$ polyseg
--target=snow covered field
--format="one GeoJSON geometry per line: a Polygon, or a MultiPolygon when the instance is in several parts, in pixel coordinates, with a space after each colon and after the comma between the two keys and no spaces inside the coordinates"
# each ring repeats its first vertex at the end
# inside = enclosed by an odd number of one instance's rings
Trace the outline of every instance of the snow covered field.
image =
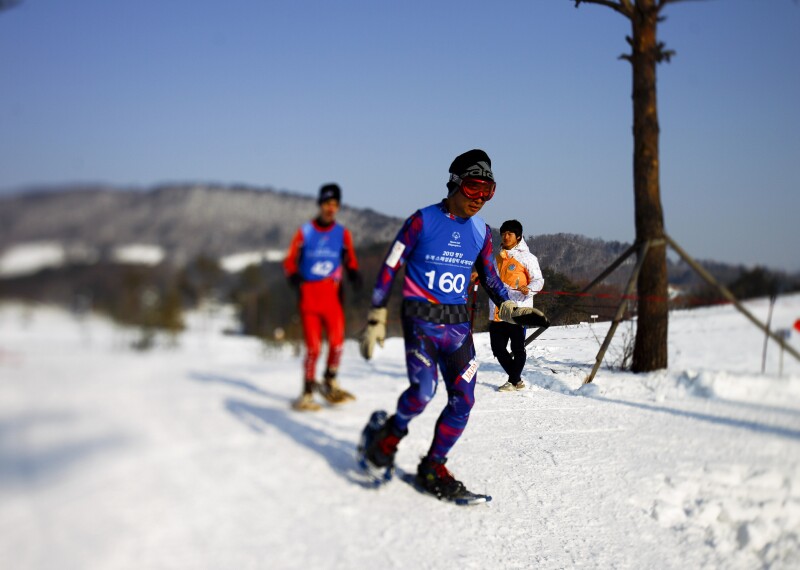
{"type": "MultiPolygon", "coordinates": [[[[0,310],[0,569],[433,568],[800,568],[800,364],[787,354],[779,377],[780,349],[770,342],[766,375],[760,374],[763,334],[730,306],[673,313],[670,322],[670,370],[641,376],[601,368],[594,384],[580,388],[608,326],[602,324],[550,329],[532,345],[524,375],[531,388],[517,394],[494,391],[506,379],[491,355],[487,334],[475,336],[481,366],[472,417],[447,466],[472,489],[494,495],[491,504],[467,508],[437,502],[398,480],[377,491],[359,486],[352,459],[356,440],[371,411],[392,406],[406,384],[402,339],[390,339],[372,362],[361,361],[355,343],[346,344],[341,383],[358,396],[356,402],[310,415],[291,411],[288,404],[300,391],[300,357],[290,349],[267,349],[253,339],[221,335],[225,317],[196,314],[177,345],[139,354],[127,348],[134,336],[97,317],[81,321],[57,309],[1,305],[0,310]]],[[[427,448],[444,396],[442,389],[399,447],[398,466],[412,471],[427,448]]],[[[800,295],[779,298],[772,328],[788,328],[800,315],[800,295]]],[[[747,304],[753,313],[766,320],[767,300],[747,304]]],[[[800,349],[796,332],[788,342],[800,349]]]]}

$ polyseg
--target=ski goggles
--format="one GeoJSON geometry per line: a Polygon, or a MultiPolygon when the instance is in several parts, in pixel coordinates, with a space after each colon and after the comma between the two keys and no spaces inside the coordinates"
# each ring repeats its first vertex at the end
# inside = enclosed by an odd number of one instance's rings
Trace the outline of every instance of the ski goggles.
{"type": "Polygon", "coordinates": [[[462,193],[470,200],[482,199],[487,202],[493,197],[496,187],[496,182],[489,180],[490,181],[473,178],[462,178],[454,174],[451,174],[450,180],[459,186],[462,193]]]}

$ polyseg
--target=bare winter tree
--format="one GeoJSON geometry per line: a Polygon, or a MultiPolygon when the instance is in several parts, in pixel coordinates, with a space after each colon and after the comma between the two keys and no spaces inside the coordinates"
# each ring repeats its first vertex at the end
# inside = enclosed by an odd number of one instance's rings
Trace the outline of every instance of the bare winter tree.
{"type": "Polygon", "coordinates": [[[663,213],[660,196],[659,167],[659,125],[657,108],[656,67],[662,61],[669,61],[674,52],[667,50],[657,38],[657,26],[662,17],[661,12],[667,5],[690,0],[574,0],[576,8],[582,3],[606,6],[631,21],[632,34],[626,38],[631,47],[631,53],[620,56],[631,63],[633,74],[632,88],[634,151],[633,161],[636,239],[640,244],[650,240],[652,244],[643,263],[638,279],[638,323],[631,369],[637,373],[667,368],[667,354],[668,322],[666,244],[663,239],[664,235],[663,213]]]}

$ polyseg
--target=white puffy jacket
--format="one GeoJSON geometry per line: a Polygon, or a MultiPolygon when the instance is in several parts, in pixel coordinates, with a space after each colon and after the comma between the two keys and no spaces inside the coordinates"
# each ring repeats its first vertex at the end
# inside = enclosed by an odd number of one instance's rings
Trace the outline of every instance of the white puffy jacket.
{"type": "MultiPolygon", "coordinates": [[[[502,249],[495,255],[494,264],[499,276],[506,286],[508,296],[520,306],[533,307],[533,299],[536,293],[542,290],[544,283],[544,279],[536,256],[532,254],[523,237],[515,247],[509,250],[502,249]],[[517,289],[524,284],[529,288],[527,296],[517,289]]],[[[495,305],[489,300],[489,320],[500,321],[495,305]]]]}

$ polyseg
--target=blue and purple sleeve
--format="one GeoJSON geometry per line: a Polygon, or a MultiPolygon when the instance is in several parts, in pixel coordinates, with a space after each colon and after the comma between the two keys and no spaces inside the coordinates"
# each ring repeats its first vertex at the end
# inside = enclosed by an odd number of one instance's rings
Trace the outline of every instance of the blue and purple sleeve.
{"type": "Polygon", "coordinates": [[[399,270],[404,264],[417,242],[422,230],[422,212],[418,211],[407,219],[394,240],[385,258],[377,277],[372,296],[372,307],[383,307],[387,305],[393,282],[399,270]]]}
{"type": "Polygon", "coordinates": [[[475,264],[480,282],[483,286],[493,303],[498,307],[505,301],[509,300],[508,294],[506,288],[495,269],[493,261],[493,251],[491,230],[487,224],[484,243],[477,260],[475,264]]]}

